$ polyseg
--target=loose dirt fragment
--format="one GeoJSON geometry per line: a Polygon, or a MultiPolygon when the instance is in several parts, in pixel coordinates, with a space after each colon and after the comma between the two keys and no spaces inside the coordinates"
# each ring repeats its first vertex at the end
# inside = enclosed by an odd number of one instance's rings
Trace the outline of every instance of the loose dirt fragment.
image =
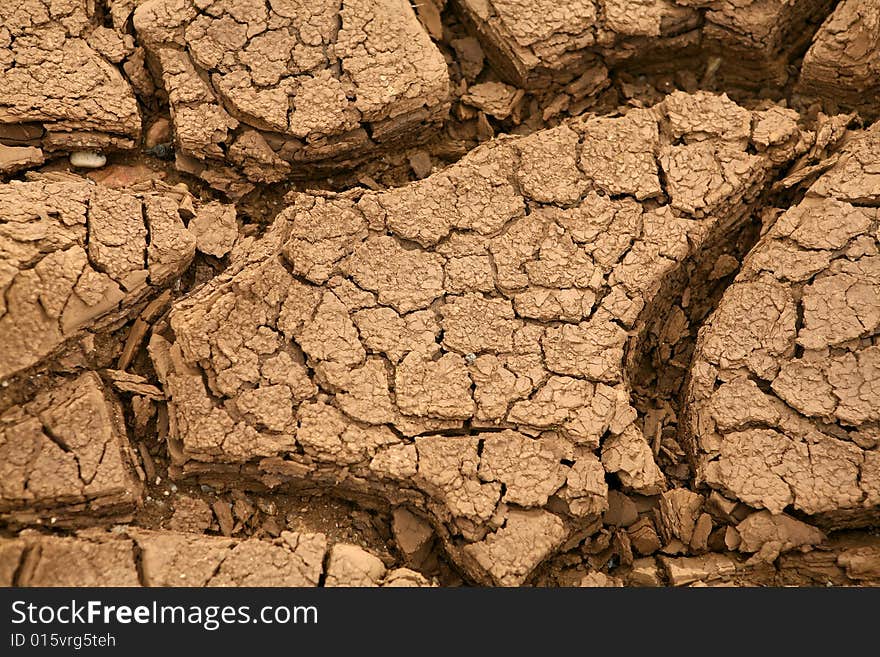
{"type": "Polygon", "coordinates": [[[663,556],[659,558],[669,582],[673,586],[682,586],[698,582],[709,583],[732,577],[737,571],[738,564],[735,559],[724,554],[713,554],[696,557],[689,557],[671,558],[663,556]]]}
{"type": "Polygon", "coordinates": [[[134,528],[118,527],[111,532],[89,531],[68,538],[27,532],[17,539],[0,539],[0,576],[17,568],[22,548],[27,549],[17,586],[120,586],[221,587],[260,586],[317,587],[325,574],[327,586],[431,586],[430,582],[418,573],[402,568],[389,571],[375,556],[354,545],[337,544],[332,547],[326,573],[323,569],[328,548],[325,535],[285,531],[275,540],[242,540],[172,531],[152,531],[134,528]]]}
{"type": "Polygon", "coordinates": [[[50,387],[25,404],[8,409],[0,417],[0,519],[13,525],[44,523],[54,526],[70,526],[84,523],[107,522],[128,519],[140,501],[141,487],[133,473],[133,457],[128,444],[121,407],[96,374],[90,372],[50,387]]]}
{"type": "Polygon", "coordinates": [[[366,156],[424,139],[447,116],[449,84],[445,61],[421,26],[408,2],[401,0],[351,0],[315,3],[305,8],[276,3],[258,7],[244,0],[234,0],[205,12],[194,1],[152,0],[139,4],[133,15],[134,30],[157,68],[170,101],[178,167],[237,197],[247,191],[251,182],[275,182],[290,176],[314,176],[318,171],[349,166],[366,156]]]}
{"type": "Polygon", "coordinates": [[[211,509],[205,501],[185,495],[179,495],[174,502],[174,512],[168,526],[170,530],[174,531],[200,533],[211,528],[213,520],[213,514],[211,509]]]}
{"type": "Polygon", "coordinates": [[[632,547],[639,555],[651,555],[658,551],[661,547],[661,542],[654,525],[649,518],[643,518],[638,521],[629,527],[628,533],[632,547]]]}
{"type": "Polygon", "coordinates": [[[481,110],[497,119],[502,120],[509,116],[517,103],[523,99],[524,92],[504,83],[494,82],[487,82],[474,85],[468,88],[468,92],[461,97],[461,101],[481,110]]]}
{"type": "Polygon", "coordinates": [[[846,0],[839,4],[832,15],[825,21],[804,58],[797,92],[811,98],[820,98],[835,107],[859,110],[865,118],[872,120],[880,114],[880,38],[880,4],[877,0],[846,0]]]}
{"type": "Polygon", "coordinates": [[[687,545],[691,542],[703,503],[701,496],[686,489],[675,489],[666,492],[661,496],[659,506],[659,516],[667,541],[679,539],[687,545]]]}
{"type": "Polygon", "coordinates": [[[238,236],[238,228],[236,222],[236,212],[234,206],[213,202],[203,206],[198,213],[189,223],[188,230],[196,237],[196,247],[200,252],[217,257],[222,257],[229,253],[233,247],[238,236]]]}
{"type": "Polygon", "coordinates": [[[601,572],[592,572],[583,577],[579,584],[580,587],[601,588],[619,587],[623,586],[622,582],[618,579],[607,575],[601,572]]]}
{"type": "Polygon", "coordinates": [[[59,352],[74,339],[128,315],[134,305],[161,289],[186,269],[194,254],[195,241],[182,222],[197,209],[190,194],[158,183],[145,191],[116,191],[73,176],[58,178],[0,184],[0,252],[2,256],[0,286],[4,292],[0,307],[0,380],[32,366],[48,356],[59,352]]]}
{"type": "Polygon", "coordinates": [[[782,510],[795,509],[823,528],[871,525],[880,517],[879,472],[875,441],[863,437],[876,434],[880,413],[880,254],[877,207],[880,125],[857,136],[843,151],[835,165],[812,185],[803,201],[780,216],[745,260],[742,271],[700,333],[688,390],[688,420],[684,431],[699,481],[755,508],[765,508],[780,522],[782,510]]]}
{"type": "MultiPolygon", "coordinates": [[[[368,495],[430,515],[443,544],[473,580],[506,584],[521,584],[541,561],[607,510],[608,474],[631,492],[655,496],[667,487],[631,402],[626,355],[639,352],[641,327],[651,318],[661,285],[686,259],[711,255],[732,228],[745,221],[779,165],[809,149],[808,136],[789,126],[783,138],[754,144],[750,130],[764,115],[743,110],[725,98],[703,93],[615,118],[582,118],[527,137],[493,141],[469,153],[459,163],[403,188],[340,194],[297,193],[261,239],[241,244],[225,272],[173,307],[166,333],[154,336],[149,350],[170,402],[169,445],[176,475],[199,477],[228,468],[265,486],[332,484],[337,494],[368,495]],[[697,147],[703,159],[674,156],[680,148],[697,147]],[[691,144],[674,145],[672,120],[691,144]],[[684,106],[690,123],[669,117],[684,106]],[[726,120],[711,124],[721,105],[726,120]]],[[[698,544],[712,527],[702,520],[698,544]]]]}
{"type": "Polygon", "coordinates": [[[7,146],[0,143],[0,174],[11,174],[23,169],[35,167],[43,164],[45,160],[42,150],[38,148],[30,146],[7,146]]]}
{"type": "Polygon", "coordinates": [[[817,545],[825,539],[825,535],[817,529],[784,514],[774,515],[765,510],[754,513],[737,525],[737,532],[741,540],[737,548],[742,552],[756,553],[755,559],[770,562],[774,562],[781,552],[803,547],[817,545]]]}
{"type": "Polygon", "coordinates": [[[434,532],[430,525],[420,517],[403,508],[398,508],[393,511],[393,529],[395,542],[403,554],[405,562],[418,568],[427,558],[431,548],[434,532]]]}
{"type": "Polygon", "coordinates": [[[101,26],[93,1],[73,0],[60,4],[43,0],[24,0],[0,15],[0,144],[18,148],[14,159],[6,148],[0,149],[0,174],[43,163],[44,152],[60,151],[132,149],[140,136],[141,120],[133,91],[113,62],[125,56],[128,47],[115,31],[101,26]],[[32,132],[32,138],[24,145],[15,138],[15,129],[21,126],[32,132]],[[120,50],[114,54],[107,46],[115,39],[120,50]]]}

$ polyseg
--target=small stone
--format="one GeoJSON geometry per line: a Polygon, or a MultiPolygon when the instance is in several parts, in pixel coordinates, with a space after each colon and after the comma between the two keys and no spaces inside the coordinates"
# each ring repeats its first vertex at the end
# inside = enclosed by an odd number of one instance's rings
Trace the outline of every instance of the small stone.
{"type": "Polygon", "coordinates": [[[424,179],[432,173],[433,166],[429,155],[426,151],[418,150],[408,157],[411,168],[418,179],[424,179]]]}
{"type": "Polygon", "coordinates": [[[160,144],[171,142],[171,125],[169,119],[162,117],[153,122],[147,130],[144,139],[144,146],[147,148],[152,148],[160,144]]]}
{"type": "Polygon", "coordinates": [[[107,160],[106,156],[102,154],[89,151],[77,151],[70,154],[69,160],[72,166],[80,168],[87,168],[94,169],[102,167],[106,164],[107,160]]]}

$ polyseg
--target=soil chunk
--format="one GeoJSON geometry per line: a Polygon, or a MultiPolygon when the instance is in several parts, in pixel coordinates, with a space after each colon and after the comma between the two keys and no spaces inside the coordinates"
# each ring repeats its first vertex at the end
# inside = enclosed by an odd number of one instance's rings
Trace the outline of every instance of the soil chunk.
{"type": "Polygon", "coordinates": [[[140,502],[142,487],[134,473],[133,456],[127,439],[121,405],[94,372],[86,372],[77,377],[50,387],[25,404],[12,407],[0,415],[0,520],[14,524],[44,523],[54,526],[68,526],[129,519],[140,502]]]}
{"type": "Polygon", "coordinates": [[[4,292],[0,305],[0,380],[30,367],[86,334],[121,318],[184,271],[194,255],[196,239],[186,230],[183,219],[198,213],[199,205],[189,193],[157,182],[139,191],[110,189],[70,174],[0,184],[0,289],[4,292]]]}
{"type": "Polygon", "coordinates": [[[726,89],[758,89],[763,84],[784,85],[788,77],[788,64],[806,48],[812,35],[833,7],[833,0],[745,0],[734,3],[723,0],[580,0],[561,4],[553,0],[526,2],[518,0],[456,0],[455,6],[460,16],[481,42],[486,55],[506,82],[533,91],[564,85],[588,71],[615,69],[646,70],[674,74],[688,70],[701,72],[706,83],[720,82],[726,89]]]}
{"type": "Polygon", "coordinates": [[[73,0],[60,4],[43,0],[23,0],[0,15],[0,145],[31,149],[21,151],[10,164],[8,151],[0,150],[0,174],[42,163],[44,154],[85,150],[115,151],[134,148],[141,133],[141,119],[133,90],[114,63],[126,56],[133,47],[130,36],[125,39],[114,30],[102,26],[93,1],[73,0]]]}
{"type": "Polygon", "coordinates": [[[10,573],[17,573],[16,586],[114,586],[229,587],[248,586],[317,587],[326,574],[326,586],[431,586],[430,582],[418,573],[405,568],[387,569],[377,557],[354,545],[338,543],[330,547],[325,535],[284,531],[274,540],[246,539],[242,540],[172,531],[156,531],[119,527],[110,532],[90,530],[68,537],[28,533],[16,539],[0,539],[0,576],[11,582],[10,573]],[[325,574],[325,556],[330,552],[325,574]]]}
{"type": "Polygon", "coordinates": [[[169,100],[179,167],[236,197],[248,192],[254,182],[272,183],[290,176],[304,177],[335,168],[347,167],[369,155],[424,139],[448,114],[449,81],[445,61],[405,0],[348,0],[336,2],[254,4],[243,0],[205,5],[191,1],[150,0],[139,5],[133,15],[134,30],[156,67],[169,100]]]}
{"type": "Polygon", "coordinates": [[[777,515],[792,508],[822,528],[872,525],[877,521],[880,498],[880,461],[876,450],[880,403],[880,246],[878,242],[877,175],[880,126],[873,126],[845,146],[836,164],[812,185],[803,201],[781,214],[746,259],[741,272],[700,332],[688,390],[688,421],[685,432],[698,480],[752,507],[777,515]]]}
{"type": "Polygon", "coordinates": [[[868,121],[880,117],[880,35],[880,3],[876,0],[846,0],[838,5],[834,12],[821,27],[804,59],[801,71],[798,91],[809,97],[818,97],[840,108],[857,109],[868,121]]]}

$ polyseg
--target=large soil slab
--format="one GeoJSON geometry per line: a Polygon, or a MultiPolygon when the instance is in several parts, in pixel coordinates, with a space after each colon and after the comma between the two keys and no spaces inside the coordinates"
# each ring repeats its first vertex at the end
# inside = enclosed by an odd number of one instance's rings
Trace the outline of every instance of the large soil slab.
{"type": "Polygon", "coordinates": [[[240,587],[294,587],[337,586],[360,587],[389,586],[430,586],[422,575],[406,568],[388,569],[378,557],[355,545],[343,543],[330,544],[323,534],[284,531],[274,540],[240,539],[167,531],[156,531],[119,527],[109,532],[90,530],[68,537],[29,533],[14,539],[0,539],[0,586],[45,587],[59,586],[240,587]]]}
{"type": "Polygon", "coordinates": [[[150,0],[139,5],[133,15],[134,28],[169,96],[179,167],[236,196],[255,182],[273,182],[289,176],[309,177],[321,171],[349,166],[358,160],[423,139],[446,117],[449,107],[449,80],[445,61],[405,0],[355,0],[310,2],[275,0],[266,3],[241,0],[202,3],[189,0],[150,0]]]}
{"type": "Polygon", "coordinates": [[[803,61],[798,92],[811,97],[817,97],[838,107],[859,110],[866,118],[873,119],[880,116],[880,3],[876,0],[846,0],[839,4],[832,16],[821,27],[803,61]]]}
{"type": "Polygon", "coordinates": [[[685,430],[699,481],[755,508],[764,508],[775,514],[790,509],[826,528],[873,525],[880,516],[880,245],[880,124],[848,143],[835,166],[813,184],[802,202],[780,215],[743,264],[742,270],[699,335],[688,391],[688,420],[685,430]]]}
{"type": "Polygon", "coordinates": [[[725,89],[757,89],[764,85],[779,86],[785,84],[792,59],[806,48],[814,31],[832,8],[832,0],[745,0],[734,2],[723,0],[584,0],[560,3],[555,0],[454,0],[460,14],[481,41],[490,60],[509,82],[533,90],[565,83],[582,74],[595,75],[595,71],[624,65],[638,71],[673,72],[710,63],[725,89]]]}
{"type": "Polygon", "coordinates": [[[500,139],[476,149],[454,166],[406,187],[384,192],[296,195],[264,237],[243,246],[226,272],[174,307],[166,334],[152,338],[151,354],[170,401],[169,447],[178,473],[211,481],[304,486],[428,510],[456,562],[477,580],[505,584],[523,583],[535,566],[606,509],[608,476],[630,491],[654,495],[667,487],[631,405],[627,363],[639,347],[639,332],[657,310],[664,281],[687,259],[712,256],[727,235],[747,220],[778,168],[809,147],[790,110],[746,111],[723,96],[675,94],[652,110],[633,109],[622,117],[581,119],[523,138],[500,139]]]}
{"type": "Polygon", "coordinates": [[[27,369],[60,352],[74,340],[131,314],[141,304],[170,283],[188,267],[195,253],[197,238],[184,224],[204,212],[204,220],[215,218],[220,204],[200,204],[184,188],[155,183],[135,189],[112,189],[69,174],[52,174],[0,185],[0,380],[27,369]]]}
{"type": "Polygon", "coordinates": [[[48,152],[84,150],[116,150],[133,148],[140,136],[141,121],[134,92],[116,65],[134,50],[132,39],[104,26],[95,12],[95,3],[85,0],[54,2],[47,0],[15,0],[0,13],[0,175],[42,164],[48,152]]]}

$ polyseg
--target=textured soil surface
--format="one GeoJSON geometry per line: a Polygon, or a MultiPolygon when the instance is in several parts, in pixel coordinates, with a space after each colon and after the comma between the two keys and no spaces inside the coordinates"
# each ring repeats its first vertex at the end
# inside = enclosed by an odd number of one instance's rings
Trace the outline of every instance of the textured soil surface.
{"type": "Polygon", "coordinates": [[[374,0],[25,0],[0,23],[0,586],[536,586],[880,585],[880,122],[880,4],[878,0],[374,0]]]}

